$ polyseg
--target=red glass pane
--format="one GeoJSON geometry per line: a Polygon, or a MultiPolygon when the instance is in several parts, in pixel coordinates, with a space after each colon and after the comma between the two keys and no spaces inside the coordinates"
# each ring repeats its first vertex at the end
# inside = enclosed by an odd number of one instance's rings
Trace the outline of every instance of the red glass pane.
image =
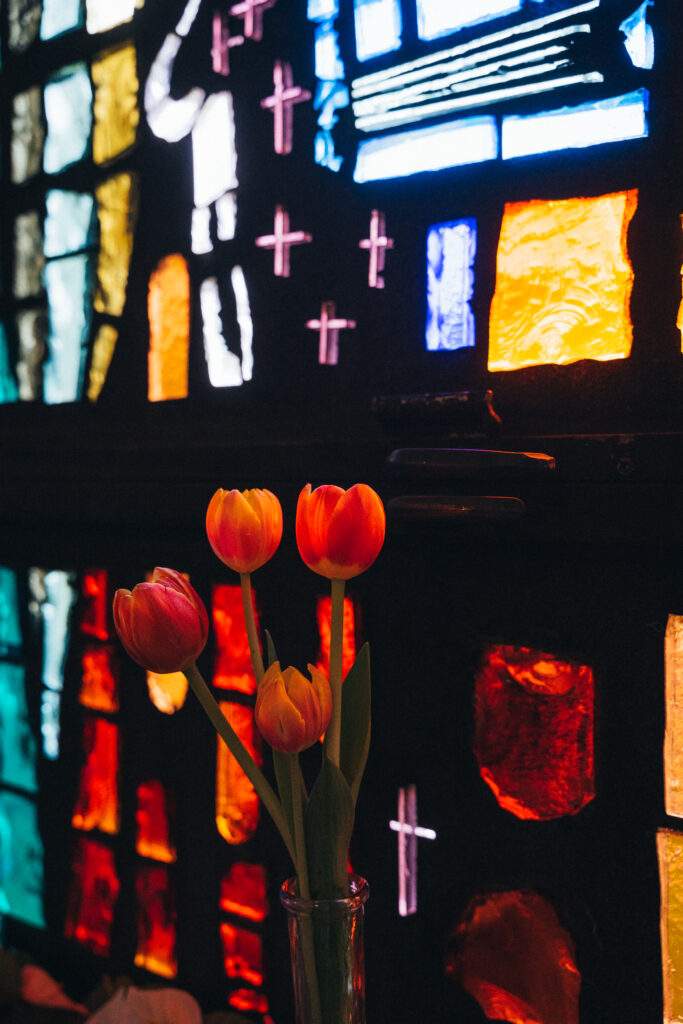
{"type": "Polygon", "coordinates": [[[475,752],[482,778],[494,793],[500,806],[521,819],[547,820],[577,813],[594,798],[594,674],[589,666],[562,660],[544,652],[525,647],[494,645],[487,650],[475,687],[475,752]]]}
{"type": "Polygon", "coordinates": [[[228,978],[239,978],[258,987],[263,984],[262,942],[261,937],[257,934],[235,926],[223,921],[220,925],[220,934],[222,942],[225,971],[228,978]]]}
{"type": "Polygon", "coordinates": [[[88,838],[78,837],[75,844],[72,865],[72,877],[68,896],[65,926],[65,937],[77,940],[95,953],[105,956],[109,954],[111,929],[115,906],[119,892],[119,881],[116,873],[114,855],[109,848],[88,838]]]}
{"type": "MultiPolygon", "coordinates": [[[[316,666],[329,676],[331,637],[331,598],[327,596],[318,598],[316,610],[316,614],[320,645],[316,666]]],[[[344,597],[342,659],[343,677],[345,677],[355,661],[356,653],[356,619],[354,603],[350,597],[344,597]]]]}
{"type": "Polygon", "coordinates": [[[137,868],[136,883],[136,892],[138,908],[137,919],[137,949],[135,957],[135,965],[158,975],[169,978],[175,977],[177,973],[176,951],[176,926],[175,903],[168,868],[149,865],[142,865],[137,868]]]}
{"type": "Polygon", "coordinates": [[[108,619],[108,575],[105,569],[93,569],[84,573],[82,587],[84,606],[81,621],[81,631],[100,640],[109,640],[108,619]]]}
{"type": "Polygon", "coordinates": [[[221,881],[220,900],[220,907],[223,911],[241,916],[257,922],[263,921],[268,911],[266,892],[266,877],[264,868],[258,865],[239,862],[232,865],[228,873],[221,881]]]}
{"type": "Polygon", "coordinates": [[[268,1012],[268,1000],[264,993],[245,988],[240,988],[231,993],[228,1000],[230,1006],[239,1011],[254,1012],[264,1014],[268,1012]]]}
{"type": "MultiPolygon", "coordinates": [[[[252,669],[240,586],[220,584],[213,587],[212,596],[212,612],[216,649],[213,680],[215,686],[248,694],[256,692],[256,682],[252,669]]],[[[258,623],[258,614],[254,597],[254,612],[258,623]]]]}
{"type": "Polygon", "coordinates": [[[81,705],[94,710],[113,713],[119,710],[117,690],[117,677],[114,650],[108,646],[87,647],[82,656],[82,684],[79,698],[81,705]]]}
{"type": "Polygon", "coordinates": [[[88,831],[96,829],[109,834],[117,834],[119,827],[119,807],[117,786],[118,766],[118,727],[105,719],[90,717],[85,720],[84,735],[85,761],[81,773],[77,797],[71,824],[76,828],[88,831]]]}
{"type": "Polygon", "coordinates": [[[161,862],[170,863],[176,860],[176,852],[170,838],[168,798],[163,786],[158,780],[150,780],[139,784],[137,792],[136,824],[137,828],[136,843],[136,850],[139,855],[161,862]]]}
{"type": "MultiPolygon", "coordinates": [[[[216,822],[219,833],[230,845],[239,845],[252,837],[258,825],[259,800],[255,790],[248,778],[222,740],[217,738],[216,802],[216,822]]],[[[253,709],[236,703],[222,702],[220,708],[247,749],[260,765],[261,761],[255,730],[253,709]]]]}

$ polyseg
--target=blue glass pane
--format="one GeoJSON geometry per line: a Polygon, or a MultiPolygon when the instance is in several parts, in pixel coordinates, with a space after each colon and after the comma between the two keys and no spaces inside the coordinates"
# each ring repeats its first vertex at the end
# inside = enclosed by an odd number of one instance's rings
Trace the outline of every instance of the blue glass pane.
{"type": "Polygon", "coordinates": [[[77,598],[74,573],[55,570],[45,574],[43,581],[44,592],[40,605],[40,613],[43,625],[43,652],[42,681],[45,686],[55,691],[62,691],[64,681],[64,666],[68,648],[71,612],[77,598]]]}
{"type": "Polygon", "coordinates": [[[642,89],[619,97],[525,116],[513,116],[504,118],[502,128],[502,156],[506,159],[574,148],[583,148],[600,144],[644,138],[649,134],[647,114],[649,102],[648,90],[642,89]]]}
{"type": "Polygon", "coordinates": [[[85,157],[89,145],[92,125],[92,89],[86,64],[81,63],[63,69],[46,84],[44,92],[45,112],[48,130],[44,154],[44,170],[48,173],[56,173],[85,157]]]}
{"type": "Polygon", "coordinates": [[[428,40],[443,36],[468,26],[480,23],[521,9],[523,0],[458,0],[417,0],[418,34],[421,39],[428,40]]]}
{"type": "MultiPolygon", "coordinates": [[[[0,323],[0,404],[16,402],[18,398],[18,393],[17,384],[11,369],[6,332],[4,326],[0,323]]],[[[0,594],[0,603],[2,598],[0,594]]]]}
{"type": "Polygon", "coordinates": [[[45,286],[48,298],[49,321],[48,344],[48,359],[44,367],[44,401],[49,404],[78,401],[81,397],[87,345],[91,321],[91,298],[93,282],[92,258],[86,255],[79,255],[48,262],[45,269],[45,286]]]}
{"type": "Polygon", "coordinates": [[[354,177],[357,183],[405,176],[494,159],[498,156],[498,139],[495,119],[491,117],[474,117],[433,127],[392,134],[363,142],[359,145],[354,177]]]}
{"type": "Polygon", "coordinates": [[[0,782],[32,792],[37,790],[35,765],[36,757],[36,742],[29,723],[26,700],[24,667],[10,662],[0,662],[0,782]]]}
{"type": "Polygon", "coordinates": [[[315,28],[315,74],[317,78],[328,81],[342,79],[344,75],[344,66],[339,49],[338,34],[333,28],[331,23],[325,23],[315,28]]]}
{"type": "Polygon", "coordinates": [[[307,13],[308,19],[312,21],[319,21],[337,17],[339,13],[339,0],[308,0],[307,13]]]}
{"type": "Polygon", "coordinates": [[[401,48],[402,20],[401,9],[399,0],[354,0],[355,16],[356,54],[360,62],[401,48]]]}
{"type": "Polygon", "coordinates": [[[81,0],[43,0],[43,9],[40,33],[41,39],[45,40],[53,38],[73,29],[81,26],[83,21],[81,0]]]}
{"type": "Polygon", "coordinates": [[[47,214],[44,227],[44,250],[47,257],[59,256],[79,251],[93,244],[95,240],[95,212],[93,196],[89,194],[59,190],[52,190],[47,193],[46,204],[47,214]]]}
{"type": "Polygon", "coordinates": [[[0,567],[0,657],[18,657],[22,647],[22,641],[16,573],[7,567],[0,567]]]}
{"type": "Polygon", "coordinates": [[[453,350],[475,345],[475,321],[470,302],[474,287],[474,264],[477,234],[476,221],[472,219],[464,219],[435,225],[429,229],[427,237],[427,299],[426,346],[429,351],[453,350]]]}
{"type": "Polygon", "coordinates": [[[0,913],[6,913],[36,927],[45,927],[42,898],[43,888],[43,848],[38,827],[36,807],[32,800],[9,792],[0,793],[0,913]]]}
{"type": "Polygon", "coordinates": [[[620,29],[625,35],[625,47],[634,66],[640,68],[649,70],[653,68],[655,57],[655,45],[653,29],[647,22],[647,8],[654,5],[653,0],[645,0],[633,13],[621,23],[620,29]]]}

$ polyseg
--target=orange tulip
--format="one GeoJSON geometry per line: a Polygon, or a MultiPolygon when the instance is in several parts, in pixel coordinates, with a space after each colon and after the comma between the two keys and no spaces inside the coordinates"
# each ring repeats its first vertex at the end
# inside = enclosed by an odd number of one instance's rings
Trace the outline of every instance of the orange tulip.
{"type": "Polygon", "coordinates": [[[121,589],[115,593],[113,608],[115,625],[122,644],[132,659],[150,671],[164,674],[185,669],[194,662],[206,645],[209,625],[206,609],[195,590],[181,573],[173,569],[156,568],[149,582],[139,583],[132,591],[121,589]]]}
{"type": "Polygon", "coordinates": [[[313,745],[328,728],[332,712],[332,697],[329,683],[325,675],[312,665],[308,665],[311,681],[295,668],[289,667],[281,671],[279,663],[275,661],[266,672],[259,687],[255,711],[255,718],[258,729],[273,749],[288,753],[297,753],[313,745]]]}
{"type": "Polygon", "coordinates": [[[384,543],[386,521],[383,504],[376,492],[366,484],[357,484],[346,491],[335,485],[324,485],[313,491],[308,483],[299,496],[296,518],[296,535],[299,551],[304,562],[315,572],[329,579],[347,580],[362,573],[374,563],[384,543]]]}
{"type": "Polygon", "coordinates": [[[250,573],[261,567],[272,558],[281,541],[283,528],[282,510],[278,498],[268,490],[254,489],[242,491],[218,489],[212,498],[207,509],[206,522],[207,535],[212,548],[219,559],[235,571],[242,574],[250,573]]]}

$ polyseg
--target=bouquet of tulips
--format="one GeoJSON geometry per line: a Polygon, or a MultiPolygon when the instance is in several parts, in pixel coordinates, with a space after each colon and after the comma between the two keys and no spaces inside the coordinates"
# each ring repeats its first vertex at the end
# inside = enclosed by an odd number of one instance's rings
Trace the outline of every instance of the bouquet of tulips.
{"type": "MultiPolygon", "coordinates": [[[[304,900],[335,900],[349,895],[347,864],[357,798],[370,747],[370,657],[367,643],[361,650],[342,687],[343,608],[345,583],[374,564],[385,539],[385,513],[380,497],[368,485],[358,484],[345,491],[338,486],[305,487],[299,496],[296,514],[296,539],[301,558],[310,569],[331,581],[331,615],[330,677],[309,664],[307,676],[294,667],[281,668],[272,637],[265,632],[266,668],[254,613],[250,575],[271,560],[282,539],[283,517],[279,499],[266,489],[216,491],[205,516],[207,535],[214,553],[227,566],[239,574],[250,651],[257,687],[255,722],[272,750],[276,792],[226,720],[195,663],[207,643],[209,622],[204,604],[185,576],[177,570],[155,568],[150,581],[138,584],[132,591],[118,590],[114,599],[114,621],[122,644],[133,659],[148,670],[160,673],[182,671],[213,725],[253,785],[280,832],[295,868],[297,895],[304,900]],[[299,753],[322,740],[321,770],[309,793],[299,763],[299,753]]],[[[313,1023],[340,1021],[338,973],[329,961],[330,943],[327,936],[325,953],[316,946],[314,928],[310,923],[302,941],[313,1023]]]]}

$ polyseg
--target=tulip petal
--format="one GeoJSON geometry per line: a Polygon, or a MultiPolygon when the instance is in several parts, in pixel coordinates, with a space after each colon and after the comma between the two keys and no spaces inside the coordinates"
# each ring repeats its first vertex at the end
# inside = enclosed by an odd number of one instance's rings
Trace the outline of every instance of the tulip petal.
{"type": "Polygon", "coordinates": [[[303,560],[313,571],[320,572],[327,560],[327,537],[329,522],[334,510],[344,494],[343,489],[335,485],[322,485],[312,492],[310,483],[303,488],[298,500],[296,520],[296,536],[298,548],[303,560]]]}
{"type": "Polygon", "coordinates": [[[376,559],[384,543],[385,531],[385,513],[381,500],[374,490],[365,484],[356,484],[345,493],[336,506],[329,522],[327,540],[327,556],[331,564],[341,567],[342,573],[338,578],[349,579],[370,567],[376,559]]]}

